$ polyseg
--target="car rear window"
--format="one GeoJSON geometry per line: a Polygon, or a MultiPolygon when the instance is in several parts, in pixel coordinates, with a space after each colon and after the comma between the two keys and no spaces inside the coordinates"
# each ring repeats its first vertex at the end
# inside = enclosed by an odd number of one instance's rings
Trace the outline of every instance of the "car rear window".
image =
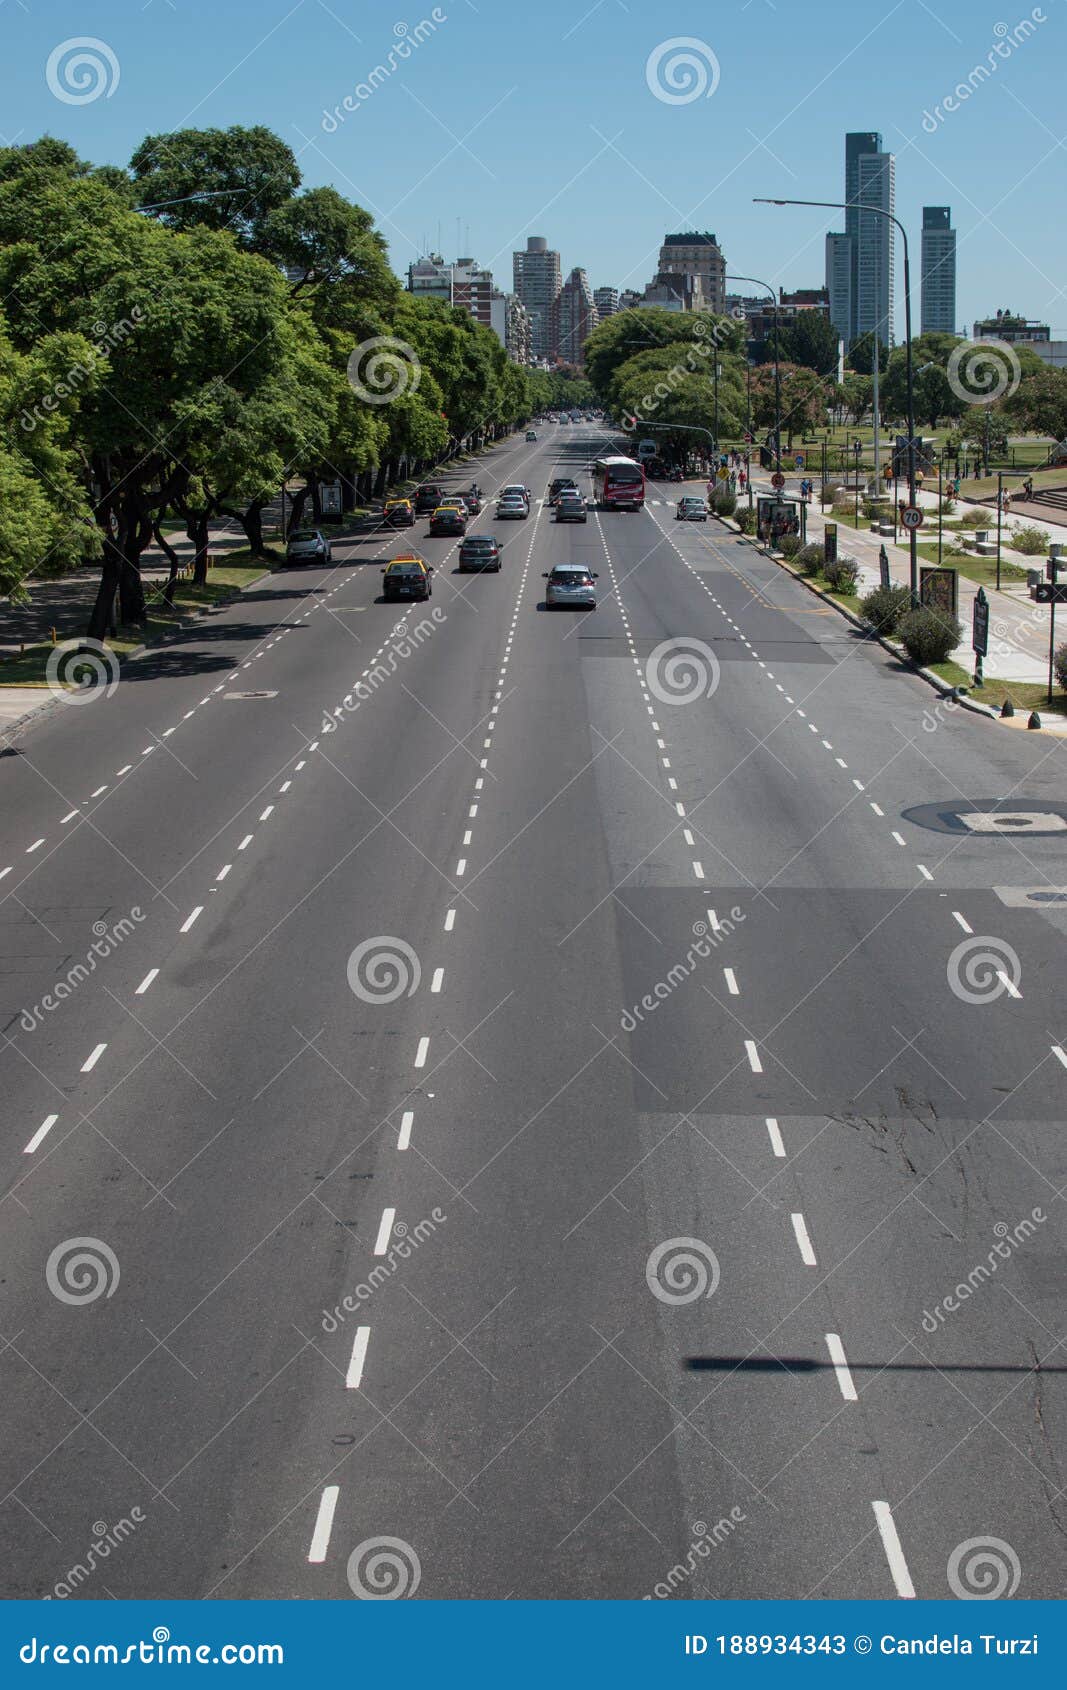
{"type": "Polygon", "coordinates": [[[290,541],[311,541],[317,538],[315,531],[300,530],[290,534],[290,541]]]}

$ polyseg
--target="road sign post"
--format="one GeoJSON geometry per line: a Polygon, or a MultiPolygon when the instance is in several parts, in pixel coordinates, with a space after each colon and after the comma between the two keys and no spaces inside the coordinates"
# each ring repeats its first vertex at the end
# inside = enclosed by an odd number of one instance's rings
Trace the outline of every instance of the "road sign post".
{"type": "Polygon", "coordinates": [[[984,587],[980,586],[974,601],[972,623],[972,648],[975,654],[975,668],[973,685],[977,688],[983,686],[983,660],[988,650],[989,604],[984,587]]]}

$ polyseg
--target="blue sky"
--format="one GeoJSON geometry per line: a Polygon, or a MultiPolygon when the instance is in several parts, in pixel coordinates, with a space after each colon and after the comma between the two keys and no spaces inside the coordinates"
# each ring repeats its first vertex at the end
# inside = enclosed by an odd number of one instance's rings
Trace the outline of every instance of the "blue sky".
{"type": "Polygon", "coordinates": [[[1063,216],[1062,96],[1067,24],[1065,1],[881,0],[877,7],[841,0],[735,0],[730,7],[615,0],[443,0],[436,10],[422,0],[389,0],[389,6],[326,0],[4,0],[0,4],[1,124],[7,141],[59,134],[92,160],[125,163],[144,133],[189,126],[267,123],[297,150],[307,185],[329,182],[373,210],[399,272],[426,245],[471,253],[510,286],[512,248],[539,232],[560,250],[564,268],[584,264],[593,285],[643,286],[665,230],[699,226],[717,233],[730,268],[789,287],[823,284],[823,234],[836,214],[753,206],[757,193],[834,199],[843,193],[843,136],[847,129],[878,129],[897,156],[897,210],[914,239],[914,312],[918,326],[918,251],[922,204],[950,204],[959,234],[959,327],[1002,305],[1047,321],[1067,339],[1067,228],[1063,216]],[[45,74],[50,53],[81,35],[107,43],[119,71],[106,70],[111,93],[79,105],[55,97],[45,74]],[[672,53],[649,71],[649,55],[674,38],[690,38],[712,94],[676,104],[658,98],[672,53]],[[996,66],[947,112],[943,102],[977,65],[996,66]],[[422,20],[433,24],[404,60],[387,56],[422,20]],[[323,117],[364,84],[364,94],[332,129],[323,117]],[[391,70],[366,97],[366,79],[376,64],[391,70]],[[1032,36],[1012,42],[1022,19],[1031,19],[1032,36]]]}

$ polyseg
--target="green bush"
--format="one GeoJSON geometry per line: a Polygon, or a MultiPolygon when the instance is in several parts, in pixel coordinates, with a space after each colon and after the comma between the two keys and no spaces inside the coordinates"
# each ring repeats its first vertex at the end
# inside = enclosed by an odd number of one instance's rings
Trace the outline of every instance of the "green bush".
{"type": "Polygon", "coordinates": [[[842,484],[828,479],[821,491],[821,501],[823,505],[833,505],[842,491],[842,484]]]}
{"type": "Polygon", "coordinates": [[[1057,648],[1054,654],[1054,669],[1057,682],[1061,689],[1067,691],[1067,642],[1057,648]]]}
{"type": "Polygon", "coordinates": [[[819,573],[825,563],[825,548],[821,543],[810,542],[796,553],[796,561],[802,573],[808,576],[813,576],[819,573]]]}
{"type": "Polygon", "coordinates": [[[898,630],[901,619],[910,608],[910,591],[906,586],[891,586],[887,588],[878,587],[869,592],[861,601],[860,610],[865,622],[877,633],[887,638],[898,630]]]}
{"type": "Polygon", "coordinates": [[[744,534],[754,534],[756,529],[756,510],[749,510],[746,505],[738,511],[736,517],[740,531],[744,534]]]}
{"type": "Polygon", "coordinates": [[[860,565],[855,559],[840,556],[835,562],[825,564],[823,570],[823,578],[832,591],[845,594],[854,594],[859,577],[860,565]]]}
{"type": "Polygon", "coordinates": [[[798,535],[788,534],[779,539],[779,551],[788,559],[794,558],[800,549],[800,539],[798,535]]]}
{"type": "Polygon", "coordinates": [[[1028,525],[1017,525],[1009,532],[1009,542],[1014,549],[1026,555],[1043,555],[1047,552],[1049,541],[1047,533],[1039,527],[1028,525]]]}
{"type": "Polygon", "coordinates": [[[733,517],[737,508],[737,498],[727,485],[717,488],[713,496],[713,508],[718,517],[733,517]]]}
{"type": "Polygon", "coordinates": [[[917,608],[908,611],[898,624],[898,633],[910,658],[916,663],[924,667],[944,662],[960,642],[963,632],[961,624],[954,618],[928,608],[917,608]]]}

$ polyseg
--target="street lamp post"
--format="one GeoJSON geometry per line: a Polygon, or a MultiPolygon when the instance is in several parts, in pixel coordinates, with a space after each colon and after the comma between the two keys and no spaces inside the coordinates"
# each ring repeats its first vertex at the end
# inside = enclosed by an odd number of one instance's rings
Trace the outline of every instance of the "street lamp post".
{"type": "MultiPolygon", "coordinates": [[[[861,209],[882,217],[892,223],[901,233],[903,248],[908,428],[908,461],[909,503],[914,506],[916,498],[915,426],[910,275],[910,257],[906,230],[900,220],[882,207],[862,203],[861,209]]],[[[780,206],[791,205],[850,210],[859,202],[830,202],[780,198],[754,197],[754,203],[767,203],[780,206]]],[[[910,591],[913,605],[918,605],[918,571],[917,532],[914,528],[910,530],[910,591]]]]}
{"type": "Polygon", "coordinates": [[[779,349],[779,313],[777,292],[768,284],[757,278],[735,274],[724,275],[724,281],[742,282],[761,287],[768,293],[772,301],[773,313],[774,368],[775,376],[775,458],[776,472],[781,475],[781,395],[779,349]]]}

